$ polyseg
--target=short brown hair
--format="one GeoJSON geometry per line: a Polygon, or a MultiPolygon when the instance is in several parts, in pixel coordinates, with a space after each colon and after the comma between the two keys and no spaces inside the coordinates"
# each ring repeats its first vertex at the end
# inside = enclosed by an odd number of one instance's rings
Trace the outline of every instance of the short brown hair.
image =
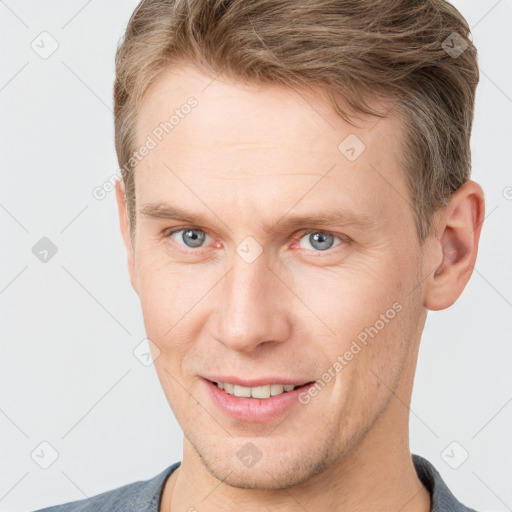
{"type": "Polygon", "coordinates": [[[386,113],[377,112],[367,100],[379,97],[391,99],[397,112],[403,118],[402,162],[410,192],[418,236],[421,244],[431,231],[433,215],[440,206],[449,204],[450,195],[469,179],[471,166],[470,142],[476,86],[479,80],[476,49],[469,37],[470,29],[465,19],[454,6],[442,0],[142,0],[130,18],[125,34],[117,49],[114,93],[115,145],[125,187],[132,240],[135,231],[135,206],[134,165],[128,164],[135,149],[135,129],[138,110],[149,88],[164,70],[181,62],[193,64],[215,75],[223,72],[236,79],[257,84],[279,84],[295,88],[317,86],[325,92],[336,112],[349,123],[351,118],[336,99],[343,98],[352,111],[385,117],[386,113]]]}

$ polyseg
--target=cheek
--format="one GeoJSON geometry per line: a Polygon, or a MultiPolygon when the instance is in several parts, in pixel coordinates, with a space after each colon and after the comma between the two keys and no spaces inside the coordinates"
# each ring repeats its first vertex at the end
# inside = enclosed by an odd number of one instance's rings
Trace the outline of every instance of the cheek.
{"type": "Polygon", "coordinates": [[[185,277],[183,271],[169,265],[168,260],[150,255],[149,251],[138,256],[137,267],[139,286],[139,295],[147,337],[156,344],[161,353],[160,361],[167,359],[166,355],[171,349],[171,344],[174,351],[180,347],[179,336],[188,323],[187,313],[193,306],[193,301],[197,302],[201,290],[197,283],[191,282],[185,277]]]}
{"type": "MultiPolygon", "coordinates": [[[[392,264],[386,264],[382,257],[379,261],[367,261],[347,262],[336,268],[311,268],[308,272],[296,273],[298,277],[292,280],[295,292],[318,319],[313,320],[322,328],[319,318],[323,321],[325,334],[337,338],[342,344],[354,338],[367,327],[374,325],[378,321],[381,328],[380,315],[385,315],[395,302],[403,303],[402,295],[404,274],[397,271],[392,264]]],[[[395,310],[391,310],[388,316],[394,316],[395,310]]]]}
{"type": "MultiPolygon", "coordinates": [[[[332,331],[320,343],[332,372],[338,375],[335,385],[339,390],[335,396],[348,395],[370,398],[377,393],[385,392],[377,376],[385,382],[392,381],[403,364],[417,317],[412,296],[407,296],[410,290],[412,268],[398,268],[394,263],[394,259],[391,254],[386,262],[384,257],[365,265],[347,265],[332,271],[328,277],[322,272],[324,278],[315,280],[308,279],[307,282],[322,282],[321,295],[318,286],[308,296],[306,283],[295,285],[303,287],[298,293],[332,331]]],[[[309,324],[314,321],[321,326],[317,319],[312,319],[309,324]]],[[[344,396],[350,401],[350,396],[344,396]]]]}
{"type": "Polygon", "coordinates": [[[142,251],[138,259],[138,265],[140,288],[139,293],[147,337],[155,343],[160,351],[159,359],[155,363],[157,371],[170,386],[176,384],[170,375],[166,373],[166,369],[174,375],[186,378],[190,359],[200,359],[195,355],[197,342],[201,339],[209,311],[215,308],[215,284],[222,276],[217,267],[204,265],[181,264],[171,261],[163,249],[142,251]]]}
{"type": "Polygon", "coordinates": [[[175,311],[177,304],[181,303],[194,291],[194,283],[197,288],[197,279],[190,279],[192,275],[185,265],[172,264],[162,247],[149,247],[139,250],[136,256],[136,264],[139,283],[139,294],[143,303],[150,314],[152,310],[158,311],[163,310],[175,311]]]}

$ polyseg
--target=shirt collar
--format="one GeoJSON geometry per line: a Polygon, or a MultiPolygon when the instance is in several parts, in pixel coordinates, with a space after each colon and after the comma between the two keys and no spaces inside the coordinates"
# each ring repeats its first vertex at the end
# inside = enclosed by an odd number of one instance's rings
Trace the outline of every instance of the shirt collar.
{"type": "Polygon", "coordinates": [[[418,477],[425,487],[431,493],[431,512],[477,512],[469,508],[456,499],[443,480],[440,474],[430,461],[416,454],[412,454],[412,458],[418,477]]]}

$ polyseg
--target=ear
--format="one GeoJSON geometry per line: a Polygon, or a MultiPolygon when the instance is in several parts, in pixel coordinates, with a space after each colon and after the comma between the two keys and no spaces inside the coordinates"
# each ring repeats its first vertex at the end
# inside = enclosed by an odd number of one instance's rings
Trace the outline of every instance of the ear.
{"type": "Polygon", "coordinates": [[[138,295],[137,276],[135,262],[135,257],[130,238],[130,231],[128,211],[126,201],[124,182],[121,178],[115,185],[116,193],[116,197],[118,209],[120,226],[123,241],[127,254],[128,269],[132,286],[138,295]]]}
{"type": "MultiPolygon", "coordinates": [[[[434,243],[436,258],[438,266],[428,277],[425,292],[425,299],[424,306],[431,310],[440,310],[449,307],[458,299],[472,274],[477,255],[480,234],[484,217],[485,204],[483,190],[476,182],[469,180],[451,195],[449,204],[438,218],[434,243]]],[[[431,266],[435,266],[435,261],[431,266]]]]}

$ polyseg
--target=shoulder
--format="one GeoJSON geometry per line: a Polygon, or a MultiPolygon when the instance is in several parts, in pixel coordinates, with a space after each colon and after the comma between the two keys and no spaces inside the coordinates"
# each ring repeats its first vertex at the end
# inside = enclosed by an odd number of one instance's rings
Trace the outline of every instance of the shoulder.
{"type": "Polygon", "coordinates": [[[136,512],[148,511],[158,512],[158,505],[163,486],[167,477],[180,465],[180,461],[168,467],[154,477],[147,480],[134,482],[96,495],[92,497],[53,506],[38,510],[33,512],[136,512]]]}

